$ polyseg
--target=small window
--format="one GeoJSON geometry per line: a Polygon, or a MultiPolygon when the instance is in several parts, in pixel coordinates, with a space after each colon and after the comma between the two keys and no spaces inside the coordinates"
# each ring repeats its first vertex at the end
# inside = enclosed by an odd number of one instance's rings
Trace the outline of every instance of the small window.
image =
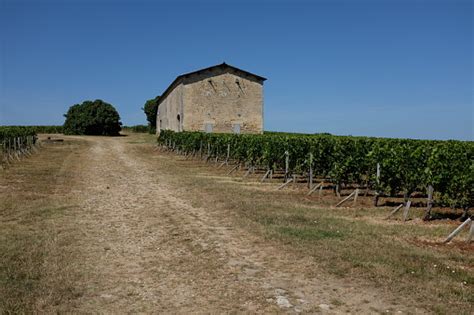
{"type": "Polygon", "coordinates": [[[205,126],[205,132],[208,133],[212,133],[213,131],[213,125],[210,123],[206,123],[205,126]]]}
{"type": "Polygon", "coordinates": [[[180,115],[178,113],[177,117],[178,123],[180,120],[180,115]]]}
{"type": "Polygon", "coordinates": [[[241,125],[239,124],[234,124],[233,127],[233,133],[238,134],[240,134],[241,130],[241,125]]]}

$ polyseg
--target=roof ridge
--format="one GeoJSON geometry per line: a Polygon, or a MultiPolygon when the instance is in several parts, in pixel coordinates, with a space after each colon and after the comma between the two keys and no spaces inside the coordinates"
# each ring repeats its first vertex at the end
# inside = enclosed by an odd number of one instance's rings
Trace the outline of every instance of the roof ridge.
{"type": "Polygon", "coordinates": [[[252,76],[263,82],[263,81],[268,80],[265,78],[260,76],[225,63],[225,61],[221,64],[219,64],[205,68],[182,74],[176,77],[174,81],[170,84],[162,94],[160,97],[158,101],[158,105],[161,104],[162,100],[169,94],[176,84],[184,78],[186,78],[189,76],[197,74],[205,71],[209,71],[212,69],[222,67],[227,67],[243,73],[247,75],[252,76]]]}

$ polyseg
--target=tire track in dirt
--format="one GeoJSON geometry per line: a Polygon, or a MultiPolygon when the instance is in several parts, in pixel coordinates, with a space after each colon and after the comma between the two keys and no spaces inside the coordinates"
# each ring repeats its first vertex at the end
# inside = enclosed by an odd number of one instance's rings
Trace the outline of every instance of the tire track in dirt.
{"type": "Polygon", "coordinates": [[[77,264],[85,273],[81,285],[86,293],[73,303],[79,311],[112,313],[137,312],[175,312],[179,313],[221,311],[281,312],[315,312],[344,313],[348,310],[359,313],[396,312],[406,312],[405,307],[385,301],[375,289],[358,287],[353,284],[328,277],[317,271],[313,278],[306,278],[302,270],[313,267],[310,258],[297,261],[290,254],[273,247],[254,235],[234,227],[231,220],[222,215],[219,210],[193,207],[179,196],[167,182],[166,175],[160,171],[160,165],[154,165],[133,154],[124,138],[88,138],[91,143],[89,158],[85,162],[80,196],[82,212],[74,223],[79,231],[77,241],[83,253],[83,260],[77,264]],[[335,300],[343,302],[337,304],[330,302],[335,300]]]}

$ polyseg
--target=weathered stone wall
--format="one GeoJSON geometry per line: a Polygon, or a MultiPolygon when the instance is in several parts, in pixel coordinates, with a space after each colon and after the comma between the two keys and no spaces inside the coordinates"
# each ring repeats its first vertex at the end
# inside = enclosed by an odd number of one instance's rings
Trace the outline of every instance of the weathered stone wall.
{"type": "Polygon", "coordinates": [[[196,76],[184,81],[184,130],[205,131],[205,124],[212,124],[212,132],[233,132],[233,125],[240,124],[240,133],[263,133],[263,84],[250,76],[244,77],[231,71],[226,71],[214,70],[212,72],[196,76]]]}
{"type": "Polygon", "coordinates": [[[212,132],[223,132],[230,133],[235,131],[237,125],[241,133],[263,133],[263,82],[249,75],[229,69],[222,69],[218,68],[199,74],[193,74],[186,78],[173,89],[159,105],[157,120],[157,132],[166,129],[177,131],[206,131],[206,125],[212,125],[212,132]]]}
{"type": "Polygon", "coordinates": [[[158,111],[157,120],[157,133],[161,130],[167,129],[175,131],[182,131],[183,120],[182,116],[183,110],[183,85],[179,84],[172,90],[164,100],[160,103],[158,111]],[[180,119],[178,121],[178,114],[180,119]]]}

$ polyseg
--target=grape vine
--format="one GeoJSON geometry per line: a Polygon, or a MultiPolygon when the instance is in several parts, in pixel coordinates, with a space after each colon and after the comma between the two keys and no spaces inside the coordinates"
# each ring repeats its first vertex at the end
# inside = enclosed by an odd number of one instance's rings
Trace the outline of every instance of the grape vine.
{"type": "Polygon", "coordinates": [[[445,141],[398,139],[343,136],[320,134],[315,135],[272,133],[260,135],[203,133],[199,132],[175,132],[164,130],[157,139],[160,144],[172,146],[186,153],[197,152],[209,146],[211,157],[226,158],[227,146],[230,145],[230,158],[240,163],[276,170],[285,168],[285,151],[290,155],[289,172],[294,173],[306,172],[311,165],[314,174],[337,185],[354,184],[367,186],[383,195],[390,196],[401,193],[407,198],[415,192],[425,192],[430,184],[435,190],[436,203],[448,206],[466,208],[472,207],[474,203],[474,142],[466,141],[445,141]],[[376,175],[377,163],[381,169],[380,176],[377,181],[376,175]]]}

